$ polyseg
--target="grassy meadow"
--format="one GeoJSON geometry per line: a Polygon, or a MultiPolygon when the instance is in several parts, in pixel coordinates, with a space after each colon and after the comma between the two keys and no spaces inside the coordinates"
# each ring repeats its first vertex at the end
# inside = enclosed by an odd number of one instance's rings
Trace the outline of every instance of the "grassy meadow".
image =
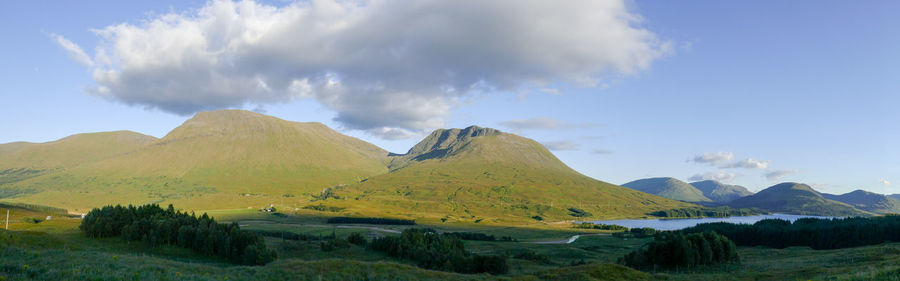
{"type": "Polygon", "coordinates": [[[323,251],[319,241],[285,240],[275,237],[266,237],[267,245],[278,252],[278,260],[264,266],[238,266],[219,259],[200,255],[189,250],[171,246],[149,247],[141,243],[128,243],[118,238],[93,239],[85,237],[78,229],[81,219],[62,217],[38,223],[23,222],[16,219],[26,216],[42,216],[46,213],[16,209],[8,231],[0,229],[0,280],[725,280],[900,280],[900,242],[837,250],[814,250],[803,247],[776,249],[757,247],[740,247],[741,264],[697,268],[687,271],[642,272],[614,264],[618,258],[648,242],[649,238],[615,238],[608,231],[575,229],[567,225],[542,225],[509,227],[468,223],[441,223],[410,226],[372,225],[357,224],[341,225],[327,224],[326,217],[307,214],[282,216],[250,210],[225,210],[208,212],[218,220],[238,222],[243,229],[254,230],[286,231],[314,236],[336,236],[343,239],[354,233],[362,233],[368,239],[396,233],[410,227],[430,227],[442,232],[473,232],[512,237],[517,241],[464,241],[467,250],[476,254],[503,255],[508,257],[509,273],[499,276],[484,274],[461,274],[421,269],[412,261],[393,258],[355,245],[323,251]],[[533,242],[565,240],[576,234],[584,235],[571,244],[541,244],[533,242]]]}

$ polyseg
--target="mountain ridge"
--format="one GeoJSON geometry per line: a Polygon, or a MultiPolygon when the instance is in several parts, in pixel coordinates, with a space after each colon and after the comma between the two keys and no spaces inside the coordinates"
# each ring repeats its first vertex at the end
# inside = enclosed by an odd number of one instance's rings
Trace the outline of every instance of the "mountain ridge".
{"type": "Polygon", "coordinates": [[[720,203],[726,203],[745,196],[754,194],[745,188],[745,187],[737,185],[729,185],[713,180],[705,180],[689,183],[703,193],[703,195],[715,202],[720,203]]]}
{"type": "Polygon", "coordinates": [[[873,215],[869,212],[861,210],[844,203],[828,199],[823,196],[808,185],[799,183],[789,182],[777,184],[751,195],[737,199],[728,203],[729,206],[737,208],[757,208],[774,212],[801,215],[834,216],[864,216],[873,215]]]}
{"type": "MultiPolygon", "coordinates": [[[[438,129],[403,155],[393,155],[370,143],[341,134],[318,122],[294,122],[243,110],[221,110],[197,114],[159,139],[153,138],[123,152],[88,161],[34,176],[0,177],[0,200],[65,207],[76,211],[106,204],[172,203],[194,210],[261,207],[273,204],[289,208],[298,208],[318,204],[333,205],[347,210],[339,213],[346,215],[375,215],[436,218],[447,216],[454,220],[477,220],[534,221],[534,217],[561,220],[591,217],[641,217],[652,211],[694,206],[612,185],[583,175],[567,166],[542,145],[533,140],[494,129],[472,126],[461,129],[438,129]]],[[[18,144],[26,149],[34,144],[18,144]]]]}
{"type": "Polygon", "coordinates": [[[838,195],[822,193],[823,197],[832,200],[845,203],[865,211],[881,214],[896,213],[900,213],[900,201],[887,195],[879,194],[859,189],[847,193],[838,195]]]}
{"type": "Polygon", "coordinates": [[[620,185],[622,186],[648,193],[676,200],[688,202],[709,202],[714,201],[704,195],[702,191],[687,183],[671,177],[656,177],[636,180],[620,185]]]}

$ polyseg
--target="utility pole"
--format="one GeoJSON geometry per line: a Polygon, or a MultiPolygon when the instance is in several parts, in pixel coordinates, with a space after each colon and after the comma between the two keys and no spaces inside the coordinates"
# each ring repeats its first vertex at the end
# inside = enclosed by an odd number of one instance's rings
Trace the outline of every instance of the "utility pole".
{"type": "Polygon", "coordinates": [[[9,214],[10,210],[8,208],[7,213],[6,220],[6,224],[5,229],[8,230],[9,218],[9,214]]]}

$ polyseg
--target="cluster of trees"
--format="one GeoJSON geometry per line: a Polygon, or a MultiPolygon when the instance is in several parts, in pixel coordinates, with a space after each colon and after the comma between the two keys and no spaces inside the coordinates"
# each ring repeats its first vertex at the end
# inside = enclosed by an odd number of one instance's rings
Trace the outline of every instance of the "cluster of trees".
{"type": "Polygon", "coordinates": [[[498,239],[493,235],[488,235],[483,233],[469,232],[447,232],[440,234],[448,238],[452,237],[457,238],[462,240],[481,241],[501,241],[505,242],[518,241],[510,236],[503,236],[498,239]]]}
{"type": "Polygon", "coordinates": [[[588,212],[578,208],[576,208],[572,207],[567,209],[570,211],[569,215],[575,217],[588,217],[592,216],[592,214],[588,212]]]}
{"type": "Polygon", "coordinates": [[[137,207],[130,205],[126,207],[119,205],[93,209],[85,217],[79,227],[87,236],[97,238],[118,236],[127,241],[141,241],[149,246],[173,245],[194,250],[204,255],[220,257],[236,264],[253,265],[260,265],[268,263],[276,258],[275,252],[267,248],[263,240],[258,234],[240,229],[236,223],[220,224],[205,214],[200,217],[174,210],[172,204],[166,209],[160,208],[156,203],[137,207]]]}
{"type": "Polygon", "coordinates": [[[614,233],[613,234],[614,237],[623,238],[644,238],[651,237],[655,236],[658,232],[657,230],[649,227],[645,227],[643,228],[633,228],[626,231],[614,233]]]}
{"type": "Polygon", "coordinates": [[[282,240],[309,241],[315,241],[322,240],[335,239],[334,234],[328,235],[313,235],[309,234],[297,233],[287,231],[275,230],[247,230],[263,236],[277,238],[281,238],[282,240]]]}
{"type": "Polygon", "coordinates": [[[650,215],[658,217],[669,218],[693,218],[716,217],[747,216],[754,215],[767,214],[764,211],[753,208],[742,208],[736,209],[725,206],[719,206],[721,207],[709,208],[683,208],[657,211],[649,213],[650,215]]]}
{"type": "Polygon", "coordinates": [[[713,231],[726,236],[740,246],[766,246],[774,248],[782,248],[794,246],[806,246],[816,249],[836,249],[879,244],[887,241],[900,242],[900,215],[888,215],[883,217],[830,219],[804,218],[791,222],[785,220],[773,219],[762,220],[752,225],[743,224],[717,223],[701,224],[681,231],[685,233],[691,233],[713,231]]]}
{"type": "Polygon", "coordinates": [[[318,205],[312,205],[304,206],[303,209],[307,209],[325,212],[339,212],[345,209],[341,207],[327,206],[320,204],[318,205]]]}
{"type": "Polygon", "coordinates": [[[368,249],[385,253],[390,256],[409,259],[416,261],[420,267],[431,269],[464,273],[481,273],[502,274],[508,271],[506,257],[473,254],[466,251],[463,242],[458,237],[440,235],[432,229],[408,229],[403,231],[399,237],[388,236],[374,239],[368,244],[368,249]]]}
{"type": "Polygon", "coordinates": [[[334,224],[370,224],[393,225],[416,225],[415,221],[411,220],[400,219],[380,218],[371,218],[349,217],[335,217],[327,219],[327,223],[334,224]]]}
{"type": "Polygon", "coordinates": [[[664,233],[657,236],[654,240],[643,247],[632,252],[619,259],[619,263],[638,269],[671,269],[686,268],[701,265],[709,265],[740,262],[740,258],[737,253],[735,244],[727,238],[714,232],[685,234],[674,232],[676,233],[664,233]]]}
{"type": "Polygon", "coordinates": [[[575,228],[584,229],[592,229],[605,230],[622,231],[626,231],[630,229],[628,228],[623,226],[617,225],[597,224],[591,223],[575,223],[573,227],[575,228]]]}

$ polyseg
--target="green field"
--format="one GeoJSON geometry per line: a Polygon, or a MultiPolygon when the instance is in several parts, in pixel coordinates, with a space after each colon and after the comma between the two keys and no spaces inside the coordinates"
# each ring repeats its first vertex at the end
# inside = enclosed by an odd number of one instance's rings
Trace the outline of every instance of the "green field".
{"type": "MultiPolygon", "coordinates": [[[[561,227],[501,227],[477,224],[450,224],[403,226],[369,225],[328,225],[325,217],[305,216],[276,216],[269,213],[242,210],[210,211],[219,221],[236,221],[248,230],[281,230],[312,235],[345,237],[358,231],[370,238],[385,235],[410,227],[430,227],[442,232],[477,232],[498,236],[512,236],[517,242],[464,241],[468,250],[479,254],[507,254],[510,272],[500,277],[484,274],[468,275],[420,269],[411,261],[396,259],[355,245],[324,252],[317,241],[295,241],[269,237],[265,242],[278,252],[279,260],[264,266],[236,266],[219,259],[202,256],[185,249],[169,246],[150,248],[141,243],[127,243],[118,238],[96,239],[86,238],[77,228],[81,220],[74,218],[56,218],[36,224],[13,220],[8,231],[0,231],[0,280],[320,280],[513,280],[820,280],[900,280],[900,242],[838,250],[816,250],[798,247],[783,249],[740,247],[739,252],[743,261],[739,264],[697,268],[685,271],[641,272],[614,264],[619,257],[651,240],[649,239],[620,239],[598,230],[586,230],[561,227]],[[601,234],[581,237],[571,244],[538,244],[530,242],[564,240],[575,234],[601,234]]],[[[37,216],[45,213],[30,211],[28,215],[37,216]]]]}

